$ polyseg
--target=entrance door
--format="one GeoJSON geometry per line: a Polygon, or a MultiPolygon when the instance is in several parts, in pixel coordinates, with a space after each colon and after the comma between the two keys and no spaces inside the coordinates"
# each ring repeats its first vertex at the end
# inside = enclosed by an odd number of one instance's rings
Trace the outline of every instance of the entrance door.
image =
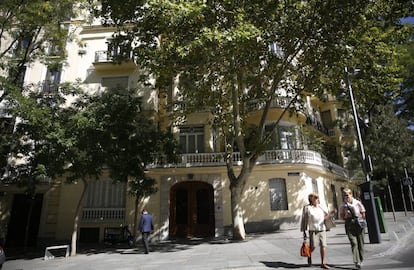
{"type": "Polygon", "coordinates": [[[170,191],[170,238],[181,237],[187,238],[190,237],[210,237],[214,236],[215,223],[214,216],[214,191],[212,186],[207,183],[195,181],[186,181],[173,186],[170,191]]]}
{"type": "Polygon", "coordinates": [[[38,194],[33,198],[27,196],[23,194],[15,194],[14,196],[10,219],[8,226],[6,245],[8,247],[20,247],[24,246],[25,238],[27,232],[27,246],[34,246],[36,245],[40,221],[41,211],[43,199],[43,194],[38,194]]]}

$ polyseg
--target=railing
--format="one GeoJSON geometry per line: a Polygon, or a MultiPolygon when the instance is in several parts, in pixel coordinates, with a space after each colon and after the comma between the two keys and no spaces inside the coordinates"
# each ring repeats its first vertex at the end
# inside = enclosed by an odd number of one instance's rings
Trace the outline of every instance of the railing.
{"type": "Polygon", "coordinates": [[[125,219],[125,208],[84,208],[83,211],[82,216],[82,220],[87,222],[88,221],[99,222],[99,221],[103,222],[110,221],[121,221],[125,219]]]}
{"type": "MultiPolygon", "coordinates": [[[[104,63],[113,62],[116,57],[121,55],[120,53],[109,51],[96,51],[95,54],[95,58],[94,62],[97,63],[104,63]]],[[[132,59],[132,52],[129,52],[128,55],[122,55],[125,57],[129,59],[132,59]]]]}
{"type": "MultiPolygon", "coordinates": [[[[291,97],[278,97],[274,99],[273,99],[270,106],[272,108],[287,108],[287,107],[289,103],[292,99],[291,97]]],[[[248,104],[247,107],[249,111],[258,110],[264,109],[264,108],[266,104],[266,100],[253,99],[255,100],[251,100],[248,104]]],[[[295,106],[295,104],[292,105],[295,106]]]]}
{"type": "MultiPolygon", "coordinates": [[[[323,167],[338,175],[345,177],[349,177],[349,172],[338,165],[324,159],[322,157],[319,153],[309,150],[267,150],[257,159],[257,164],[287,164],[291,163],[300,164],[309,164],[318,165],[323,167]]],[[[221,166],[225,165],[225,153],[194,153],[190,154],[181,154],[181,162],[173,164],[166,162],[165,158],[161,157],[157,157],[154,163],[149,166],[151,168],[176,167],[202,167],[221,166]]],[[[233,153],[232,158],[234,165],[242,165],[242,161],[239,153],[233,153]]]]}

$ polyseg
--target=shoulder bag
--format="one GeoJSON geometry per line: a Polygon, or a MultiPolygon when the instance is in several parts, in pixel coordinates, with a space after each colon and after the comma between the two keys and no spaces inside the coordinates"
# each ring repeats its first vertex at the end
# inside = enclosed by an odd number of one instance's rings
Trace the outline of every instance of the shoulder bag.
{"type": "Polygon", "coordinates": [[[361,217],[356,216],[354,209],[347,204],[347,206],[350,211],[352,215],[352,217],[349,222],[349,228],[354,235],[358,235],[362,233],[363,231],[367,226],[365,219],[361,217]]]}
{"type": "Polygon", "coordinates": [[[326,229],[326,231],[329,231],[331,228],[336,227],[335,219],[330,215],[326,218],[325,218],[324,222],[326,229]]]}

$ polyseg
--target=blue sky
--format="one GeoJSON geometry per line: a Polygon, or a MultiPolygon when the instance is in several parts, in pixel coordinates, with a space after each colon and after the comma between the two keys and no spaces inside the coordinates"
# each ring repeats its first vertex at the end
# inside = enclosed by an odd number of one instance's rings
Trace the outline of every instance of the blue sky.
{"type": "Polygon", "coordinates": [[[414,24],[414,17],[405,17],[407,18],[402,18],[401,21],[403,23],[409,23],[414,24]]]}

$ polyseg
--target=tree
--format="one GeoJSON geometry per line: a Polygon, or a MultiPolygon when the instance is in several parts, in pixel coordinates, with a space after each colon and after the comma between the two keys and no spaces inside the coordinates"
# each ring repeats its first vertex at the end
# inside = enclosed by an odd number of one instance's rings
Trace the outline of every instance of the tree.
{"type": "Polygon", "coordinates": [[[149,164],[153,163],[156,157],[163,155],[170,161],[175,161],[177,157],[178,145],[170,132],[160,130],[158,126],[151,120],[151,115],[147,112],[141,110],[142,99],[138,94],[137,89],[112,89],[97,96],[92,97],[88,104],[96,109],[94,113],[96,117],[102,125],[103,132],[101,142],[102,149],[105,153],[105,165],[109,169],[111,178],[115,181],[128,182],[128,193],[135,198],[134,236],[137,230],[138,207],[141,199],[145,198],[158,191],[155,180],[147,176],[146,171],[149,164]]]}
{"type": "Polygon", "coordinates": [[[26,65],[38,61],[47,65],[54,65],[63,61],[66,57],[65,48],[66,41],[72,37],[67,26],[68,19],[75,16],[75,9],[73,8],[75,4],[81,5],[83,1],[79,0],[75,2],[70,0],[56,1],[30,0],[5,0],[0,3],[0,9],[2,12],[0,19],[0,56],[1,61],[0,69],[7,72],[1,76],[0,81],[2,87],[1,100],[9,93],[8,85],[17,86],[22,86],[26,65]]]}
{"type": "Polygon", "coordinates": [[[56,92],[54,96],[46,96],[42,93],[30,89],[26,96],[19,93],[15,95],[8,95],[7,99],[9,105],[7,108],[9,113],[18,119],[15,129],[7,136],[11,139],[8,143],[7,155],[10,161],[5,166],[5,173],[0,180],[4,183],[14,184],[25,189],[25,193],[31,203],[28,216],[26,220],[26,229],[24,233],[24,248],[26,249],[28,243],[29,231],[29,227],[31,220],[32,209],[37,188],[39,184],[47,182],[51,183],[63,172],[65,161],[62,157],[62,153],[65,148],[65,142],[61,140],[60,136],[62,129],[61,115],[63,112],[60,107],[63,100],[60,96],[61,92],[56,92]]]}
{"type": "MultiPolygon", "coordinates": [[[[24,85],[24,77],[27,66],[37,61],[41,62],[50,67],[56,67],[61,65],[66,56],[65,49],[66,41],[72,37],[67,28],[66,21],[75,14],[73,7],[74,2],[67,0],[60,1],[26,0],[14,1],[16,0],[5,0],[0,3],[1,16],[0,17],[0,70],[2,71],[0,75],[0,101],[3,106],[7,107],[7,100],[8,95],[12,95],[12,99],[30,87],[35,88],[35,85],[24,85]]],[[[14,115],[6,115],[2,114],[2,124],[7,127],[7,132],[1,132],[0,137],[0,156],[1,174],[4,175],[4,170],[7,166],[7,158],[13,141],[10,137],[15,123],[15,119],[14,115]]],[[[41,87],[41,81],[36,86],[41,87]]],[[[81,4],[82,0],[76,2],[81,4]]]]}
{"type": "MultiPolygon", "coordinates": [[[[384,41],[394,42],[393,38],[403,35],[393,28],[395,15],[394,8],[406,13],[413,6],[407,3],[391,3],[384,1],[345,2],[341,1],[198,1],[125,1],[121,3],[111,0],[101,0],[102,5],[98,13],[106,24],[117,26],[118,31],[113,36],[113,44],[123,47],[126,52],[133,51],[140,66],[148,70],[157,80],[156,88],[166,94],[176,81],[180,90],[178,99],[185,103],[185,115],[201,108],[212,108],[213,126],[218,129],[224,140],[227,173],[230,184],[233,232],[233,239],[245,239],[245,233],[241,197],[248,178],[254,167],[257,159],[268,143],[270,135],[264,131],[271,102],[280,96],[292,97],[289,106],[300,101],[300,96],[306,91],[320,96],[327,91],[339,91],[344,66],[362,63],[364,55],[355,53],[363,51],[361,45],[375,25],[376,37],[386,32],[390,25],[390,37],[384,41]],[[254,124],[248,124],[249,104],[252,100],[265,103],[260,121],[254,124]],[[236,145],[243,163],[240,170],[236,170],[232,158],[236,145]]],[[[367,95],[380,96],[381,88],[367,88],[367,95]]],[[[380,78],[387,79],[395,75],[382,72],[380,78]]],[[[374,54],[370,54],[373,60],[379,60],[374,54]]],[[[367,68],[380,68],[373,64],[367,68]]],[[[278,120],[272,124],[275,130],[278,120]]],[[[374,39],[371,44],[378,44],[374,39]]]]}
{"type": "Polygon", "coordinates": [[[411,42],[405,46],[402,46],[401,50],[406,53],[402,56],[400,60],[400,64],[406,68],[406,72],[403,81],[401,85],[401,92],[399,97],[399,101],[397,105],[398,110],[398,114],[408,120],[408,121],[411,126],[414,125],[414,120],[413,122],[414,116],[414,44],[411,40],[411,42]]]}
{"type": "MultiPolygon", "coordinates": [[[[401,178],[405,177],[404,172],[404,168],[413,169],[412,162],[414,158],[414,140],[412,134],[407,127],[407,122],[396,115],[392,104],[389,104],[375,107],[375,113],[370,122],[365,143],[367,152],[371,156],[373,167],[373,172],[379,183],[383,180],[392,200],[390,184],[392,182],[399,184],[401,178]]],[[[393,207],[393,200],[391,202],[393,207]]]]}
{"type": "Polygon", "coordinates": [[[105,93],[91,95],[87,94],[79,96],[78,100],[71,109],[76,113],[68,114],[69,118],[66,121],[65,138],[71,140],[71,144],[66,151],[68,180],[70,182],[81,180],[83,184],[83,190],[76,209],[71,246],[71,256],[76,255],[76,246],[78,226],[86,193],[88,189],[88,180],[98,180],[103,171],[108,170],[113,181],[129,182],[129,191],[136,199],[136,213],[139,200],[157,191],[154,180],[145,174],[147,164],[151,163],[160,154],[166,154],[170,158],[174,158],[177,147],[169,134],[160,131],[149,118],[148,114],[140,110],[141,99],[135,89],[110,89],[105,93]]]}

